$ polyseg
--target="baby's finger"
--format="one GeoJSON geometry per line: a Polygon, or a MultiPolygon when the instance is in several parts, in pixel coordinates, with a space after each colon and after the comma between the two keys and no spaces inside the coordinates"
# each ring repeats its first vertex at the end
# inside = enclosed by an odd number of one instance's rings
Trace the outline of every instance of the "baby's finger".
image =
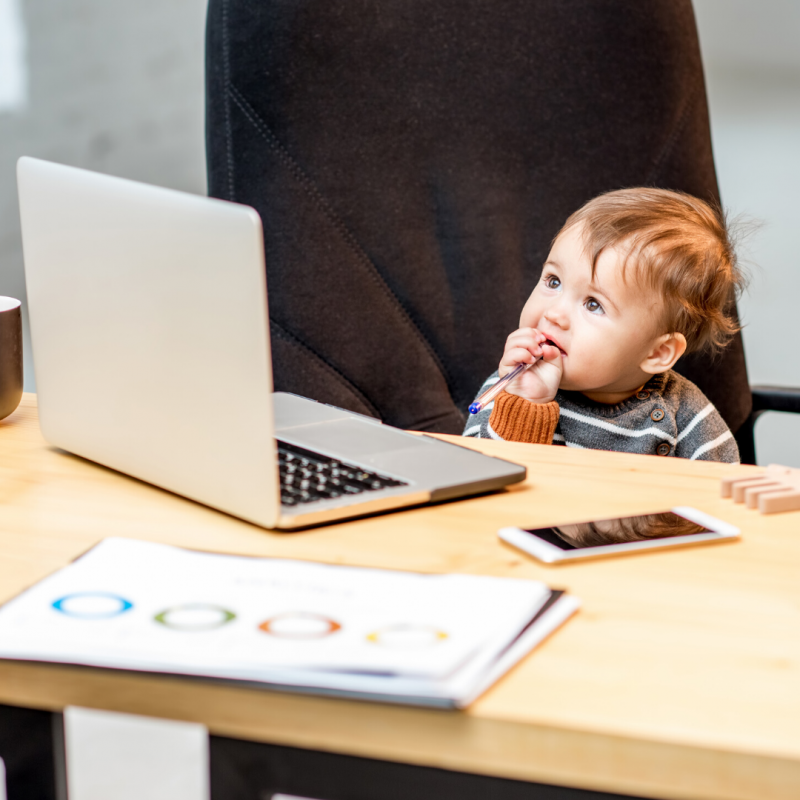
{"type": "Polygon", "coordinates": [[[541,343],[534,333],[528,330],[521,330],[514,332],[507,337],[506,344],[508,346],[512,345],[528,347],[538,347],[541,343]]]}
{"type": "Polygon", "coordinates": [[[533,357],[537,358],[541,356],[541,344],[534,338],[529,335],[520,333],[519,335],[512,335],[508,337],[506,344],[506,352],[514,348],[523,348],[530,352],[533,357]]]}
{"type": "Polygon", "coordinates": [[[552,345],[544,345],[541,347],[543,360],[548,363],[559,363],[561,360],[561,353],[559,349],[552,345]]]}
{"type": "Polygon", "coordinates": [[[528,343],[516,343],[507,345],[502,357],[501,363],[530,363],[542,355],[541,347],[532,345],[528,343]]]}
{"type": "Polygon", "coordinates": [[[536,359],[526,348],[512,348],[505,351],[499,366],[501,377],[521,363],[530,364],[536,359]]]}

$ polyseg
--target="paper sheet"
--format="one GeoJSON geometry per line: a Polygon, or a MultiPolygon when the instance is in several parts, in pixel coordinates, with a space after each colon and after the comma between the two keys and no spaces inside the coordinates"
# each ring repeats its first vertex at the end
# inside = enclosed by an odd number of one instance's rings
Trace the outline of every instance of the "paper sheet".
{"type": "Polygon", "coordinates": [[[7,657],[298,684],[328,685],[330,675],[342,675],[344,685],[357,686],[362,676],[370,686],[388,677],[417,681],[441,681],[475,659],[489,660],[528,622],[549,595],[549,588],[539,582],[464,575],[431,575],[324,565],[298,561],[213,555],[132,540],[108,538],[72,564],[51,576],[0,608],[0,657],[7,657]]]}

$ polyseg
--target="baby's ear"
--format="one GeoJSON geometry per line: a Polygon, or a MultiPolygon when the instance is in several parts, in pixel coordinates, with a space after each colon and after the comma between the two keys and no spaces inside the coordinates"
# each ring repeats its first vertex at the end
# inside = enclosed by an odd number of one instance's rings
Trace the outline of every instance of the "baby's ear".
{"type": "Polygon", "coordinates": [[[677,332],[662,335],[655,340],[648,354],[639,366],[646,374],[659,374],[671,369],[686,350],[687,344],[685,336],[681,333],[677,332]]]}

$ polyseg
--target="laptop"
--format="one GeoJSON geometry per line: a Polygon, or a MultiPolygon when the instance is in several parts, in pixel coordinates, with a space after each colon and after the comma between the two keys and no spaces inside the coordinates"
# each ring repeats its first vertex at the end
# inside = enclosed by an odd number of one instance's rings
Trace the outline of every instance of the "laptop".
{"type": "Polygon", "coordinates": [[[17,166],[26,283],[41,430],[50,444],[266,528],[291,529],[494,490],[525,479],[526,468],[426,436],[404,432],[367,417],[288,393],[273,393],[263,238],[259,215],[250,207],[148,185],[23,156],[17,166]]]}

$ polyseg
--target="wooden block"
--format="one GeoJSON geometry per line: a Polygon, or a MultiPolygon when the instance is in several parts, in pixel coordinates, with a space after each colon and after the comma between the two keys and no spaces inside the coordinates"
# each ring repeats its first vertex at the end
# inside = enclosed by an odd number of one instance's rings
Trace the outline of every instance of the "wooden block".
{"type": "MultiPolygon", "coordinates": [[[[768,481],[757,486],[753,486],[745,489],[744,494],[744,501],[747,508],[754,509],[758,507],[758,498],[764,491],[775,491],[782,485],[776,482],[768,481]]],[[[788,491],[794,491],[791,489],[785,489],[788,491]]]]}
{"type": "Polygon", "coordinates": [[[720,489],[722,497],[729,498],[738,503],[744,502],[748,508],[759,508],[761,513],[768,514],[800,509],[800,469],[771,464],[763,472],[741,477],[727,476],[721,479],[720,489]]]}
{"type": "Polygon", "coordinates": [[[743,479],[741,475],[735,475],[722,478],[721,481],[721,497],[726,498],[732,497],[733,491],[733,485],[743,479]]]}
{"type": "Polygon", "coordinates": [[[732,494],[734,502],[741,503],[745,501],[745,491],[750,488],[773,485],[778,485],[775,481],[771,481],[764,477],[760,477],[737,481],[732,485],[732,494]]]}
{"type": "Polygon", "coordinates": [[[769,514],[800,510],[800,491],[792,490],[780,490],[772,492],[764,492],[759,497],[758,503],[759,511],[763,514],[769,514]]]}

